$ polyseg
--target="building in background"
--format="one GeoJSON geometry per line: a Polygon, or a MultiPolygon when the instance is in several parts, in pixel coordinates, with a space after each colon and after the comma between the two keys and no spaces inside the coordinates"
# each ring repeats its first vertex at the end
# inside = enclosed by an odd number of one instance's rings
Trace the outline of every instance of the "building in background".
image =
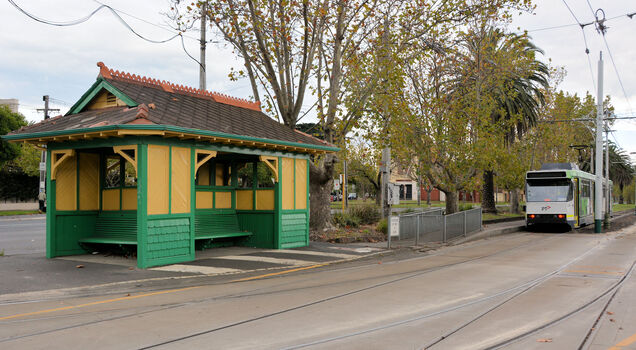
{"type": "Polygon", "coordinates": [[[14,113],[18,113],[19,101],[18,99],[0,99],[0,105],[5,105],[9,107],[10,111],[14,113]]]}

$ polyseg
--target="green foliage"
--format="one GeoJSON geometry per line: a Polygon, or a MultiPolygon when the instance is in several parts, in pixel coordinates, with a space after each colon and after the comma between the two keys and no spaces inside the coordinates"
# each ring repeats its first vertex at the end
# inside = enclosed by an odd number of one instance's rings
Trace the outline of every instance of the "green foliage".
{"type": "Polygon", "coordinates": [[[32,145],[23,143],[18,145],[17,144],[19,152],[17,157],[4,163],[0,168],[2,170],[22,172],[30,176],[39,176],[39,165],[41,158],[41,152],[32,145]]]}
{"type": "Polygon", "coordinates": [[[459,204],[459,211],[464,211],[469,210],[474,208],[473,204],[467,203],[463,203],[459,204]]]}
{"type": "MultiPolygon", "coordinates": [[[[23,115],[11,112],[7,106],[2,105],[0,108],[0,135],[4,135],[21,127],[28,125],[23,115]]],[[[20,153],[20,147],[15,144],[11,144],[4,140],[0,140],[0,167],[7,161],[16,158],[20,153]]]]}
{"type": "Polygon", "coordinates": [[[360,219],[357,217],[353,216],[348,213],[337,213],[332,216],[332,222],[336,225],[342,227],[358,227],[360,224],[360,219]]]}
{"type": "Polygon", "coordinates": [[[39,177],[37,176],[30,176],[19,170],[15,171],[0,170],[0,199],[32,200],[37,198],[38,193],[39,177]]]}
{"type": "Polygon", "coordinates": [[[381,232],[385,234],[387,234],[388,230],[388,222],[386,218],[379,221],[376,227],[376,231],[381,232]]]}
{"type": "Polygon", "coordinates": [[[360,205],[356,206],[351,206],[348,210],[348,214],[352,217],[356,218],[359,222],[359,223],[364,225],[368,224],[372,224],[378,221],[380,217],[380,213],[378,209],[373,205],[360,205]]]}

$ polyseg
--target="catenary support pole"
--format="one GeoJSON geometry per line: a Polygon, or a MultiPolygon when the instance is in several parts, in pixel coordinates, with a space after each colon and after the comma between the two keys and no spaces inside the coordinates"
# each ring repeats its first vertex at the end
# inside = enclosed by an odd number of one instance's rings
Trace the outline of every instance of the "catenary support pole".
{"type": "Polygon", "coordinates": [[[604,212],[605,210],[604,219],[604,226],[609,228],[610,220],[610,211],[611,201],[610,197],[609,174],[609,165],[610,167],[609,158],[609,126],[610,125],[606,124],[605,133],[605,180],[604,178],[605,191],[604,195],[605,199],[604,212]]]}
{"type": "Polygon", "coordinates": [[[201,90],[206,90],[206,30],[207,8],[207,3],[202,1],[201,8],[201,16],[200,23],[201,21],[200,33],[200,59],[199,66],[200,64],[199,85],[201,90]]]}
{"type": "Polygon", "coordinates": [[[595,229],[595,233],[602,233],[602,223],[603,217],[602,212],[603,180],[602,170],[603,170],[602,154],[603,148],[602,149],[603,105],[603,67],[602,52],[600,52],[598,67],[598,77],[597,106],[596,129],[595,152],[596,152],[595,161],[595,192],[594,207],[595,229]]]}

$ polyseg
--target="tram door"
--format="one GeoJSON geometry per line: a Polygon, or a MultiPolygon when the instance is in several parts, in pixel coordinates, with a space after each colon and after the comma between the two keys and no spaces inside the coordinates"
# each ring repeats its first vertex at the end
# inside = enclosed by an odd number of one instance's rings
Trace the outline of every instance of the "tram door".
{"type": "Polygon", "coordinates": [[[580,207],[579,209],[581,199],[580,196],[579,185],[579,181],[578,177],[573,179],[574,195],[574,213],[575,227],[579,227],[579,219],[580,207]]]}

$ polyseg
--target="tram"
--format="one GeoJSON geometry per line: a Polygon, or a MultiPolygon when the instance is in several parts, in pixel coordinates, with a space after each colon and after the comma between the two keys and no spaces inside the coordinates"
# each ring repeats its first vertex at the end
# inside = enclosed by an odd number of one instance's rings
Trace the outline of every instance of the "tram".
{"type": "MultiPolygon", "coordinates": [[[[526,184],[525,188],[526,198],[526,227],[537,224],[568,224],[572,229],[594,223],[594,209],[595,175],[580,170],[575,163],[549,163],[543,165],[539,171],[530,171],[526,173],[526,184]]],[[[603,188],[603,207],[602,211],[604,216],[607,206],[606,190],[609,185],[611,199],[612,181],[604,181],[603,188]]]]}

